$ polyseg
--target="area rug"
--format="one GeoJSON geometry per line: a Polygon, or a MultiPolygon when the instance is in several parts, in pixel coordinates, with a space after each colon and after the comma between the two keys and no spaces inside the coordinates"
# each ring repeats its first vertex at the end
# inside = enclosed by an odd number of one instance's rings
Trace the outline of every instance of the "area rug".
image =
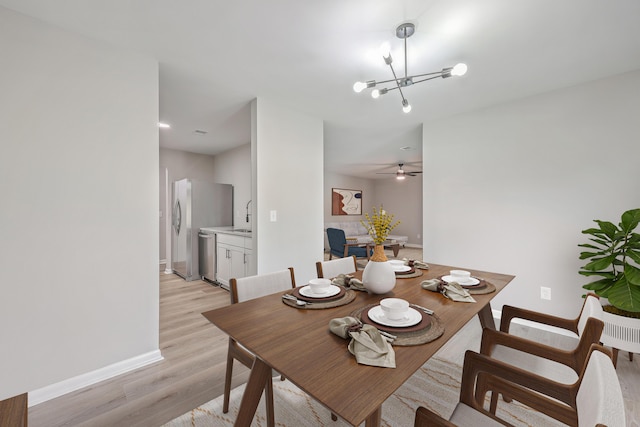
{"type": "MultiPolygon", "coordinates": [[[[393,427],[413,426],[416,407],[425,406],[448,419],[458,401],[462,366],[437,358],[432,358],[384,403],[382,409],[382,426],[393,427]]],[[[330,412],[305,393],[296,387],[289,381],[282,381],[277,377],[273,379],[275,418],[276,426],[287,427],[346,427],[350,425],[342,420],[332,421],[330,412]]],[[[232,427],[238,412],[238,408],[244,389],[244,385],[231,390],[230,409],[226,415],[222,413],[223,396],[221,396],[167,423],[164,427],[232,427]]],[[[515,402],[507,404],[501,401],[497,415],[515,426],[529,426],[542,427],[563,425],[539,413],[531,410],[515,402]]],[[[262,398],[251,426],[260,427],[266,426],[264,398],[262,398]]]]}

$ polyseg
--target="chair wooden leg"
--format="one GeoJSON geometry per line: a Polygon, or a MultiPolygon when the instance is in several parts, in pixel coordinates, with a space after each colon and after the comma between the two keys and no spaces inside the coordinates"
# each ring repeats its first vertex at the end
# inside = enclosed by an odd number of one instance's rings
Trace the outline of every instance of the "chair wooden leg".
{"type": "Polygon", "coordinates": [[[619,350],[616,348],[612,348],[612,359],[614,367],[615,368],[617,368],[617,362],[619,350]]]}
{"type": "Polygon", "coordinates": [[[628,354],[629,357],[629,361],[633,362],[633,354],[634,353],[630,352],[628,354]]]}
{"type": "Polygon", "coordinates": [[[223,413],[228,413],[229,409],[229,402],[230,398],[231,384],[233,365],[233,357],[231,357],[228,350],[227,364],[226,369],[224,390],[223,407],[223,413]]]}

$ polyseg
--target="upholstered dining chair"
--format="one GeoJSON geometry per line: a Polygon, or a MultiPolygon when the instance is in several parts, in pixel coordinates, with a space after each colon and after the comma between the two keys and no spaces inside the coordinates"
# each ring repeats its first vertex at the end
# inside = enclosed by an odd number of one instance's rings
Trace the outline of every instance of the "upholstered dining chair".
{"type": "Polygon", "coordinates": [[[333,256],[340,258],[350,256],[354,256],[357,258],[365,258],[369,259],[373,252],[373,248],[368,244],[364,247],[356,242],[352,243],[348,243],[343,229],[327,228],[326,231],[330,249],[329,259],[331,260],[333,256]]]}
{"type": "MultiPolygon", "coordinates": [[[[240,278],[231,278],[229,282],[230,286],[231,304],[238,303],[270,294],[295,288],[295,283],[294,270],[290,267],[289,269],[258,275],[240,278]]],[[[231,388],[231,383],[234,360],[237,360],[248,368],[251,368],[255,359],[254,355],[231,338],[229,338],[227,361],[225,380],[223,406],[223,413],[227,413],[229,409],[229,399],[231,388]]],[[[273,392],[272,381],[269,380],[265,389],[265,397],[267,417],[267,425],[270,427],[275,426],[273,402],[273,392]]]]}
{"type": "Polygon", "coordinates": [[[618,378],[611,359],[611,353],[601,345],[593,344],[587,356],[587,361],[575,383],[567,385],[556,383],[548,379],[469,350],[465,355],[459,401],[451,417],[447,420],[424,407],[419,407],[416,412],[414,427],[450,426],[501,426],[510,424],[483,408],[486,392],[499,393],[507,393],[523,404],[570,426],[601,426],[616,427],[625,425],[624,401],[618,378]]]}
{"type": "Polygon", "coordinates": [[[341,274],[350,274],[357,271],[356,257],[352,255],[352,256],[325,261],[320,261],[316,262],[317,278],[327,278],[331,279],[341,274]]]}
{"type": "MultiPolygon", "coordinates": [[[[570,384],[576,381],[578,375],[583,368],[592,344],[599,343],[604,325],[602,321],[603,313],[602,307],[597,296],[589,293],[585,298],[581,311],[578,317],[574,319],[567,319],[511,306],[504,306],[502,310],[500,331],[483,329],[480,353],[509,364],[523,368],[542,376],[564,384],[570,384]],[[578,337],[577,343],[570,348],[558,348],[509,333],[511,322],[514,318],[518,318],[567,330],[575,333],[578,337]]],[[[498,398],[497,394],[492,394],[491,401],[491,412],[495,413],[498,398]]],[[[510,396],[503,396],[505,401],[510,401],[510,396]]]]}

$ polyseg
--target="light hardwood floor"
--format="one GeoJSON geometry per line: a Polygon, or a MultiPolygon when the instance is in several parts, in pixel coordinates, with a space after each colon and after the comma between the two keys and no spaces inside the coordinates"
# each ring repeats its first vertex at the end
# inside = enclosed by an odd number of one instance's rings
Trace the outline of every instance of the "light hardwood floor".
{"type": "MultiPolygon", "coordinates": [[[[33,427],[78,426],[140,426],[151,427],[160,426],[174,418],[222,394],[226,362],[227,336],[204,319],[199,313],[229,304],[229,292],[200,281],[186,282],[177,276],[163,274],[163,265],[160,274],[160,347],[164,360],[157,363],[37,405],[29,409],[29,425],[33,427]]],[[[619,356],[618,373],[626,399],[627,427],[640,427],[640,404],[637,397],[640,393],[640,356],[636,356],[633,362],[629,362],[626,353],[619,356]]],[[[461,364],[465,349],[479,350],[480,323],[474,319],[440,350],[439,356],[461,364]]],[[[534,329],[519,327],[519,334],[542,340],[552,345],[562,345],[564,338],[534,329]]],[[[234,364],[234,386],[246,381],[248,370],[238,364],[234,364]]],[[[398,257],[420,258],[415,250],[402,249],[398,257]]]]}

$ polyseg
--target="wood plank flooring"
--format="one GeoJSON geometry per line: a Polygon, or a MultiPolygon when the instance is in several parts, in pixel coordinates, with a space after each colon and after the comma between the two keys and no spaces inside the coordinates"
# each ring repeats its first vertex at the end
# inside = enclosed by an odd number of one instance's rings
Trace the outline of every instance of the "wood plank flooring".
{"type": "MultiPolygon", "coordinates": [[[[29,409],[29,425],[33,427],[84,426],[98,427],[129,426],[156,427],[222,394],[226,362],[227,336],[204,319],[199,313],[229,304],[228,292],[201,281],[187,282],[175,275],[165,275],[161,266],[160,275],[160,346],[164,361],[154,364],[37,405],[29,409]]],[[[617,370],[626,399],[627,427],[640,427],[640,404],[637,398],[640,393],[640,356],[636,355],[633,362],[629,361],[626,353],[620,353],[617,370]]],[[[461,363],[466,349],[479,350],[480,323],[474,319],[440,350],[439,357],[461,363]]],[[[566,338],[519,326],[519,334],[543,340],[552,345],[562,346],[566,338]]],[[[235,363],[233,386],[246,382],[249,370],[235,363]]],[[[398,257],[422,258],[411,250],[402,248],[398,257]]]]}

